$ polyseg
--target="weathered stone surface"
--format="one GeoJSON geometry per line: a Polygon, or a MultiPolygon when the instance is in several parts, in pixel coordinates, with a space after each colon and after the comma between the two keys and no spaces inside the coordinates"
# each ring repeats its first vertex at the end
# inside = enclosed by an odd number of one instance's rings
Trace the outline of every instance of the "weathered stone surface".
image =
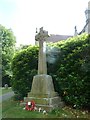
{"type": "Polygon", "coordinates": [[[47,110],[51,110],[57,107],[59,107],[59,108],[63,106],[63,102],[62,104],[61,99],[55,91],[54,88],[52,80],[52,77],[50,75],[40,74],[42,75],[38,75],[34,76],[32,86],[31,92],[29,94],[28,92],[28,97],[24,98],[24,101],[27,102],[33,100],[35,101],[37,107],[41,107],[47,110]]]}
{"type": "Polygon", "coordinates": [[[52,97],[56,96],[56,94],[54,90],[53,82],[52,81],[52,77],[50,75],[40,74],[42,75],[38,75],[34,76],[32,86],[32,87],[31,91],[28,95],[29,98],[32,94],[33,97],[33,95],[39,97],[52,97]]]}
{"type": "Polygon", "coordinates": [[[35,40],[38,41],[39,41],[39,50],[38,63],[38,74],[47,74],[47,70],[46,57],[46,48],[45,41],[48,36],[48,32],[42,29],[44,28],[42,27],[41,26],[40,31],[35,37],[35,40]]]}
{"type": "Polygon", "coordinates": [[[37,109],[38,108],[40,107],[48,111],[53,109],[56,108],[61,108],[65,105],[64,104],[61,100],[61,98],[57,96],[57,97],[48,98],[44,98],[32,97],[28,97],[24,98],[24,101],[27,102],[33,100],[35,101],[37,109]]]}
{"type": "Polygon", "coordinates": [[[4,87],[6,89],[8,89],[8,84],[5,84],[4,87]]]}
{"type": "Polygon", "coordinates": [[[50,75],[47,75],[47,71],[46,58],[45,47],[44,49],[43,44],[45,40],[48,35],[48,32],[47,31],[43,31],[43,28],[41,28],[39,33],[35,36],[35,39],[39,41],[39,56],[38,60],[39,58],[38,63],[38,75],[37,75],[33,77],[33,81],[32,85],[31,92],[29,92],[27,97],[25,98],[24,99],[25,103],[26,102],[33,100],[35,101],[37,107],[42,107],[42,108],[47,110],[51,110],[57,107],[61,107],[63,106],[63,102],[61,102],[61,99],[55,91],[54,88],[52,78],[50,75]]]}

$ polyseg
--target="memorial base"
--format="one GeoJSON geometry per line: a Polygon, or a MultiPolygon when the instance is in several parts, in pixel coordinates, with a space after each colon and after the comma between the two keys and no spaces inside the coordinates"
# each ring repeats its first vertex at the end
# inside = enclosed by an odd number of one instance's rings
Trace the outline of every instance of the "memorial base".
{"type": "Polygon", "coordinates": [[[25,103],[29,101],[34,100],[37,108],[41,107],[43,110],[50,111],[55,108],[62,108],[64,106],[63,101],[62,103],[60,97],[56,96],[58,97],[48,98],[40,98],[32,97],[28,97],[24,98],[25,103]]]}
{"type": "Polygon", "coordinates": [[[63,102],[62,102],[60,97],[58,95],[54,90],[53,82],[52,81],[52,77],[50,75],[46,75],[42,74],[40,75],[38,75],[34,76],[32,86],[31,92],[27,94],[29,95],[28,96],[24,98],[25,103],[30,101],[33,100],[34,100],[37,108],[41,107],[41,108],[46,110],[49,111],[55,108],[59,108],[58,107],[60,108],[64,106],[63,102]]]}

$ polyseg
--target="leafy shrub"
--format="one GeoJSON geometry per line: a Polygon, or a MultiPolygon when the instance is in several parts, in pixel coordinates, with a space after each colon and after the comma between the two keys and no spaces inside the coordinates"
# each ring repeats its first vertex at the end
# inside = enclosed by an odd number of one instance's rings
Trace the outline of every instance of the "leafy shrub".
{"type": "Polygon", "coordinates": [[[24,49],[16,53],[13,59],[12,63],[13,79],[11,81],[12,87],[16,94],[19,94],[23,96],[23,97],[27,95],[27,93],[31,90],[31,86],[33,78],[33,76],[37,74],[37,63],[38,51],[38,47],[32,46],[31,46],[26,49],[24,49]]]}
{"type": "Polygon", "coordinates": [[[16,94],[13,96],[13,100],[18,101],[19,100],[23,100],[23,95],[21,94],[16,94]]]}
{"type": "Polygon", "coordinates": [[[48,72],[53,72],[51,73],[52,75],[54,80],[55,86],[56,91],[61,95],[63,99],[66,103],[71,104],[76,107],[78,108],[87,107],[89,108],[90,106],[89,98],[90,92],[89,87],[90,89],[90,82],[89,84],[90,78],[90,35],[84,34],[71,38],[68,39],[68,40],[60,42],[53,44],[53,46],[57,46],[60,50],[59,54],[57,55],[59,56],[57,60],[58,61],[54,63],[53,68],[54,68],[53,71],[52,70],[52,66],[49,65],[49,70],[48,72]]]}

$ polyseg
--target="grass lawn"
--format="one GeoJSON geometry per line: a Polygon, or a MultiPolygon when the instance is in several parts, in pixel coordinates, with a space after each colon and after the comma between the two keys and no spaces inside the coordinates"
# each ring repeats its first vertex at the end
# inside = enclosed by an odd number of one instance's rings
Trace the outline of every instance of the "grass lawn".
{"type": "Polygon", "coordinates": [[[2,116],[2,104],[0,102],[0,120],[1,120],[2,116]]]}
{"type": "Polygon", "coordinates": [[[0,95],[10,92],[12,92],[12,88],[10,87],[8,87],[8,89],[3,88],[5,87],[0,87],[0,95]]]}
{"type": "Polygon", "coordinates": [[[0,87],[0,95],[2,95],[2,87],[0,87]]]}
{"type": "Polygon", "coordinates": [[[39,113],[38,111],[28,111],[24,110],[22,106],[20,106],[20,102],[13,101],[12,99],[7,100],[9,101],[4,101],[2,104],[2,117],[5,118],[90,118],[90,113],[87,111],[82,110],[84,111],[82,111],[70,108],[71,107],[67,107],[67,106],[61,109],[57,109],[52,111],[53,112],[49,112],[46,114],[41,113],[43,112],[39,113]]]}

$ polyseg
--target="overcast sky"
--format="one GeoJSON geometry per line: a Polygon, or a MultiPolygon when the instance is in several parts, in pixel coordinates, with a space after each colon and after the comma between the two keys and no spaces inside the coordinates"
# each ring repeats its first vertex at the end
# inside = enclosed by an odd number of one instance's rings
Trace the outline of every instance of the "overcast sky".
{"type": "Polygon", "coordinates": [[[36,26],[38,29],[43,26],[44,28],[44,30],[46,30],[51,34],[70,35],[74,35],[74,27],[76,24],[78,32],[80,32],[85,24],[85,11],[88,6],[88,1],[90,0],[0,0],[0,24],[1,24],[7,28],[11,28],[12,29],[17,40],[17,44],[34,44],[35,34],[36,26]]]}

